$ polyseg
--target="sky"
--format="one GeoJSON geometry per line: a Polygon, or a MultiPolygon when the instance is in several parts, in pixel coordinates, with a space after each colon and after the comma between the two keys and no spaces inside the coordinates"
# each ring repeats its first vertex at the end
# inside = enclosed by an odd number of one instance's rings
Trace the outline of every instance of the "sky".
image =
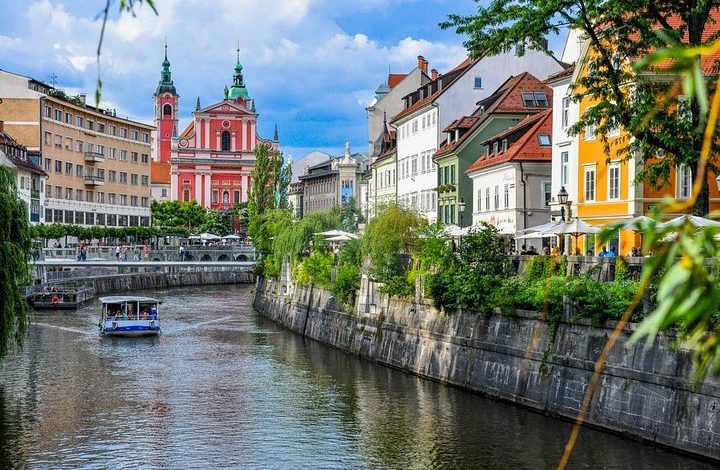
{"type": "MultiPolygon", "coordinates": [[[[118,13],[119,0],[114,0],[101,54],[102,108],[117,108],[118,114],[152,124],[152,96],[159,79],[166,37],[172,76],[180,97],[181,129],[189,122],[198,95],[203,107],[222,100],[224,85],[230,85],[239,43],[245,83],[260,115],[258,125],[260,136],[270,139],[275,125],[279,128],[281,150],[296,159],[315,149],[335,155],[342,154],[346,140],[351,143],[353,151],[367,151],[367,123],[365,109],[378,85],[386,79],[388,70],[398,73],[411,71],[421,54],[440,72],[448,71],[467,56],[460,37],[452,30],[442,31],[438,25],[449,13],[472,14],[476,7],[474,0],[155,0],[158,15],[145,5],[136,6],[135,15],[118,13]]],[[[96,55],[104,0],[3,0],[0,24],[0,68],[47,82],[55,75],[58,87],[72,94],[83,92],[93,97],[97,75],[96,55]]]]}

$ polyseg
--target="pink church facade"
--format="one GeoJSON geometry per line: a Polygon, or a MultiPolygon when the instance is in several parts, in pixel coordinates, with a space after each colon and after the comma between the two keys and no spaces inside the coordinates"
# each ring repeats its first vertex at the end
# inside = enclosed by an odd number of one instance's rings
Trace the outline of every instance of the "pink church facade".
{"type": "Polygon", "coordinates": [[[188,201],[195,200],[203,206],[217,210],[229,209],[236,203],[246,202],[251,184],[250,173],[255,163],[254,150],[259,145],[264,144],[274,150],[278,148],[277,128],[273,140],[261,138],[257,132],[258,115],[255,110],[254,100],[250,98],[243,81],[242,65],[237,61],[232,86],[224,89],[224,100],[202,108],[198,99],[192,120],[183,132],[177,135],[177,114],[178,96],[172,86],[168,86],[169,74],[164,74],[155,97],[155,109],[158,137],[157,160],[170,162],[170,195],[173,200],[188,201]],[[164,136],[169,132],[173,133],[168,146],[164,136]]]}

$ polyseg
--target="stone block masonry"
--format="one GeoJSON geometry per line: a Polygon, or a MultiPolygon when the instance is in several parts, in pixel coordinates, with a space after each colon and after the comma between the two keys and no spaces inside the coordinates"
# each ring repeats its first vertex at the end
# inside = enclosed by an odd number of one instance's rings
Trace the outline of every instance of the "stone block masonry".
{"type": "MultiPolygon", "coordinates": [[[[569,311],[555,329],[536,312],[519,311],[513,316],[492,315],[485,316],[473,311],[439,312],[428,302],[396,299],[380,294],[373,283],[363,279],[354,309],[346,309],[327,291],[313,286],[295,287],[260,278],[257,283],[254,307],[261,313],[295,332],[378,363],[528,407],[547,414],[571,419],[575,418],[598,356],[615,324],[598,327],[584,321],[571,322],[569,311]]],[[[630,325],[610,355],[587,417],[588,424],[720,461],[720,380],[710,379],[697,386],[693,384],[691,353],[685,349],[670,350],[674,339],[671,335],[660,336],[652,348],[646,349],[643,344],[627,345],[635,325],[630,325]]]]}
{"type": "Polygon", "coordinates": [[[51,281],[50,285],[57,286],[73,287],[80,285],[94,287],[97,295],[127,291],[156,289],[160,288],[203,285],[232,284],[253,284],[256,278],[252,272],[230,271],[194,271],[173,273],[161,272],[125,274],[80,279],[51,281]]]}

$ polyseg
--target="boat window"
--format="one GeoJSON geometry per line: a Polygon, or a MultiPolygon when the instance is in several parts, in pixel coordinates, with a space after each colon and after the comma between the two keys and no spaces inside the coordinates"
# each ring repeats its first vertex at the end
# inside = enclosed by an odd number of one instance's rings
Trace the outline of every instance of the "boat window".
{"type": "Polygon", "coordinates": [[[154,302],[139,302],[139,311],[142,319],[153,319],[157,318],[157,304],[154,302]]]}
{"type": "Polygon", "coordinates": [[[109,317],[113,316],[112,317],[116,316],[122,312],[122,304],[118,303],[114,303],[116,304],[106,304],[106,308],[107,316],[109,317]]]}

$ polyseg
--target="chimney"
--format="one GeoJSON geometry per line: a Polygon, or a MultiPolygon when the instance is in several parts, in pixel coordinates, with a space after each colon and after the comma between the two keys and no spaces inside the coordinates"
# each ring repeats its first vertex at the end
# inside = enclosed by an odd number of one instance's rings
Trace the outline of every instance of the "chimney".
{"type": "Polygon", "coordinates": [[[420,68],[423,72],[427,74],[428,70],[428,63],[422,55],[418,55],[418,68],[420,68]]]}
{"type": "Polygon", "coordinates": [[[437,69],[433,68],[431,71],[431,78],[432,80],[436,80],[438,77],[438,73],[437,69]]]}
{"type": "Polygon", "coordinates": [[[83,104],[84,106],[86,103],[86,94],[84,93],[80,93],[78,96],[78,97],[83,104]]]}

